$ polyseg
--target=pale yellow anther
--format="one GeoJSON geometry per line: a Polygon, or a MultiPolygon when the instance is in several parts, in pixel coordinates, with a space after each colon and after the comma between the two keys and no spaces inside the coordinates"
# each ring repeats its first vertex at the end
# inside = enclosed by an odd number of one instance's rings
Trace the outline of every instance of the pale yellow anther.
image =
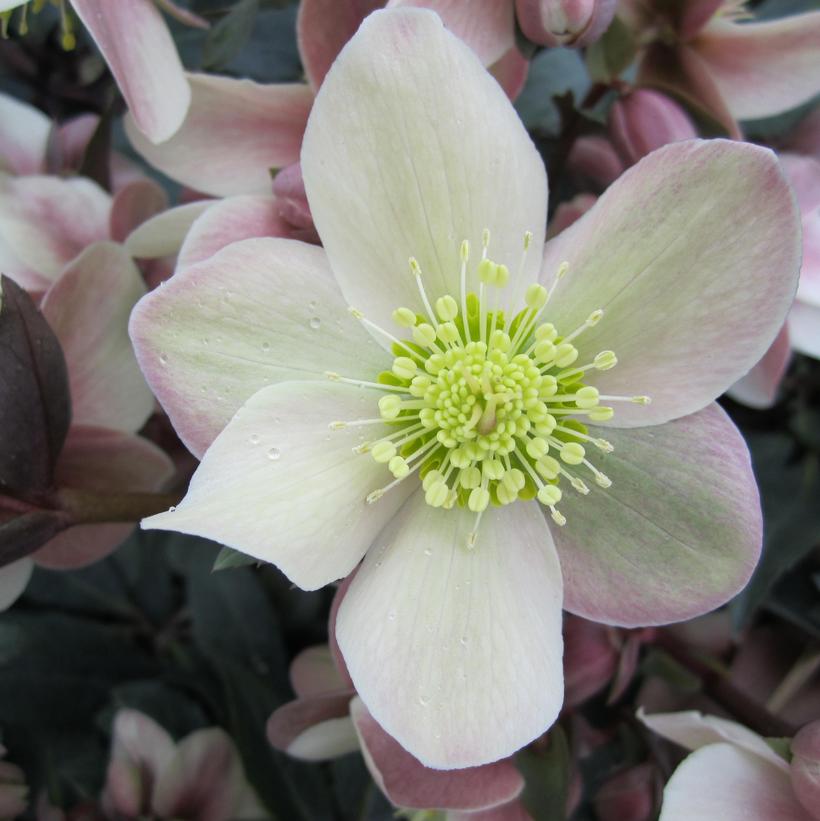
{"type": "Polygon", "coordinates": [[[338,373],[331,371],[325,371],[324,374],[327,378],[333,381],[340,381],[342,377],[338,373]]]}
{"type": "Polygon", "coordinates": [[[449,510],[453,508],[456,503],[458,499],[458,492],[454,489],[450,489],[446,499],[442,506],[445,510],[449,510]]]}
{"type": "Polygon", "coordinates": [[[637,396],[631,397],[630,401],[636,404],[645,405],[649,405],[651,402],[651,397],[643,395],[645,396],[637,396]]]}
{"type": "Polygon", "coordinates": [[[560,488],[555,485],[551,485],[547,484],[539,488],[537,495],[538,500],[543,504],[547,506],[552,506],[560,502],[562,495],[560,488]]]}
{"type": "Polygon", "coordinates": [[[503,352],[507,352],[511,346],[511,340],[508,334],[500,330],[495,330],[492,334],[490,339],[489,346],[489,350],[497,350],[503,352]]]}
{"type": "Polygon", "coordinates": [[[497,287],[502,288],[506,286],[509,280],[510,274],[508,267],[502,263],[496,266],[494,285],[497,287]]]}
{"type": "Polygon", "coordinates": [[[588,327],[593,327],[598,324],[604,315],[604,311],[601,309],[597,309],[592,312],[586,320],[584,324],[588,327]]]}
{"type": "Polygon", "coordinates": [[[412,332],[413,340],[422,347],[431,347],[435,345],[436,335],[436,330],[430,325],[426,323],[421,323],[413,328],[412,332]]]}
{"type": "Polygon", "coordinates": [[[477,513],[485,510],[489,504],[490,500],[490,494],[488,490],[482,487],[477,487],[472,490],[468,499],[468,508],[472,511],[477,513]]]}
{"type": "Polygon", "coordinates": [[[544,376],[539,391],[539,395],[548,398],[555,395],[558,389],[558,384],[556,378],[549,374],[544,376]]]}
{"type": "Polygon", "coordinates": [[[533,282],[527,289],[525,293],[525,303],[531,310],[539,310],[546,304],[548,297],[547,290],[539,284],[533,282]]]}
{"type": "Polygon", "coordinates": [[[595,447],[596,447],[602,451],[608,453],[612,452],[614,448],[613,444],[607,440],[601,438],[597,438],[591,440],[595,447]]]}
{"type": "Polygon", "coordinates": [[[552,360],[556,352],[556,348],[551,341],[544,339],[536,344],[534,351],[534,357],[536,361],[544,363],[552,360]]]}
{"type": "Polygon", "coordinates": [[[367,504],[373,504],[379,500],[383,496],[385,492],[383,489],[378,489],[371,492],[366,498],[367,504]]]}
{"type": "Polygon", "coordinates": [[[398,416],[401,409],[401,401],[399,397],[392,394],[389,394],[379,398],[378,405],[381,417],[385,419],[394,419],[398,416]]]}
{"type": "Polygon", "coordinates": [[[355,319],[360,320],[364,319],[363,313],[357,309],[349,305],[348,311],[355,319]]]}
{"type": "Polygon", "coordinates": [[[419,264],[415,257],[410,257],[408,261],[410,270],[413,275],[417,277],[421,277],[422,275],[421,269],[419,264]]]}
{"type": "Polygon", "coordinates": [[[449,493],[449,488],[443,481],[439,480],[428,487],[425,494],[425,499],[428,504],[434,507],[440,507],[444,505],[447,500],[449,493]]]}
{"type": "Polygon", "coordinates": [[[472,489],[478,487],[481,482],[481,472],[478,467],[473,466],[462,470],[459,475],[459,483],[466,489],[472,489]]]}
{"type": "Polygon", "coordinates": [[[479,263],[478,270],[478,276],[481,282],[488,284],[493,284],[495,281],[497,266],[489,259],[485,258],[479,263]]]}
{"type": "Polygon", "coordinates": [[[460,335],[456,325],[452,322],[444,322],[437,328],[437,335],[440,340],[446,344],[451,344],[458,341],[460,339],[460,335]]]}
{"type": "Polygon", "coordinates": [[[511,504],[513,502],[518,498],[518,491],[516,489],[504,484],[499,484],[496,488],[496,495],[499,502],[503,505],[511,504]]]}
{"type": "Polygon", "coordinates": [[[423,477],[422,486],[425,491],[429,489],[433,484],[443,480],[442,474],[437,470],[431,470],[423,477]]]}
{"type": "Polygon", "coordinates": [[[343,429],[347,427],[347,423],[343,421],[334,421],[328,424],[329,429],[334,431],[343,429]]]}
{"type": "Polygon", "coordinates": [[[608,351],[603,351],[597,354],[594,359],[594,367],[598,370],[604,371],[613,368],[617,363],[617,357],[613,351],[607,350],[608,351]]]}
{"type": "Polygon", "coordinates": [[[558,280],[562,279],[568,272],[570,266],[568,261],[563,261],[559,266],[556,272],[555,278],[558,280]]]}
{"type": "Polygon", "coordinates": [[[379,441],[374,444],[371,450],[371,455],[376,462],[381,463],[388,463],[396,454],[396,447],[392,442],[386,441],[379,441]]]}
{"type": "Polygon", "coordinates": [[[540,458],[535,465],[536,471],[544,478],[549,480],[554,479],[560,474],[561,469],[559,461],[551,456],[547,455],[540,458]]]}
{"type": "Polygon", "coordinates": [[[570,442],[563,445],[560,451],[560,456],[561,460],[570,465],[577,465],[583,463],[585,456],[585,451],[582,445],[576,442],[570,442]]]}
{"type": "Polygon", "coordinates": [[[489,247],[490,239],[490,233],[489,229],[485,228],[482,232],[482,246],[485,250],[489,247]]]}
{"type": "Polygon", "coordinates": [[[436,312],[439,318],[443,322],[451,322],[458,314],[458,306],[455,299],[448,294],[437,299],[435,305],[436,312]]]}
{"type": "Polygon", "coordinates": [[[551,323],[543,323],[537,327],[534,333],[536,340],[541,341],[545,340],[552,342],[555,340],[558,334],[555,326],[551,323]]]}
{"type": "Polygon", "coordinates": [[[526,452],[532,459],[537,460],[546,455],[549,449],[548,443],[543,438],[537,437],[528,441],[526,445],[526,452]]]}
{"type": "Polygon", "coordinates": [[[611,479],[604,474],[600,472],[596,472],[595,476],[595,480],[597,484],[601,487],[605,489],[611,487],[612,483],[611,479]]]}
{"type": "Polygon", "coordinates": [[[395,359],[391,369],[394,374],[401,379],[410,379],[416,374],[418,367],[416,361],[408,357],[400,356],[395,359]]]}
{"type": "Polygon", "coordinates": [[[592,409],[589,413],[589,417],[590,421],[598,422],[610,420],[614,415],[614,410],[612,407],[604,406],[599,406],[592,409]]]}
{"type": "Polygon", "coordinates": [[[404,328],[412,328],[416,323],[417,318],[415,313],[406,307],[402,307],[395,309],[392,313],[392,318],[395,323],[404,328]]]}
{"type": "Polygon", "coordinates": [[[577,391],[575,400],[578,407],[584,409],[590,409],[595,407],[599,402],[599,391],[594,386],[585,386],[577,391]]]}
{"type": "Polygon", "coordinates": [[[501,479],[505,471],[502,461],[491,459],[482,461],[482,467],[484,475],[490,480],[496,481],[501,479]]]}
{"type": "Polygon", "coordinates": [[[389,460],[388,467],[395,478],[402,478],[410,473],[410,468],[406,460],[402,456],[396,455],[389,460]]]}
{"type": "Polygon", "coordinates": [[[573,363],[578,358],[578,351],[571,343],[562,343],[557,346],[554,359],[555,365],[561,368],[566,367],[573,363]]]}
{"type": "Polygon", "coordinates": [[[532,231],[525,231],[523,241],[523,245],[524,251],[528,250],[531,244],[533,237],[532,231]]]}
{"type": "Polygon", "coordinates": [[[575,490],[583,495],[587,495],[589,492],[589,488],[583,481],[576,477],[572,477],[570,481],[571,485],[575,490]]]}
{"type": "Polygon", "coordinates": [[[460,245],[460,258],[462,263],[466,263],[469,259],[470,251],[470,245],[468,240],[464,239],[460,245]]]}

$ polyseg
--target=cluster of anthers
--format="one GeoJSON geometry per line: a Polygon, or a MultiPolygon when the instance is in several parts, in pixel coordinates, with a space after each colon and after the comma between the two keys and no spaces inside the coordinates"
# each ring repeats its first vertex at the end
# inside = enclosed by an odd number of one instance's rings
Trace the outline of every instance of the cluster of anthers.
{"type": "MultiPolygon", "coordinates": [[[[498,307],[498,294],[509,281],[509,269],[488,258],[489,232],[483,231],[482,254],[475,271],[479,284],[478,294],[466,291],[471,248],[466,240],[460,246],[460,303],[451,295],[440,296],[431,306],[417,260],[409,259],[411,273],[416,279],[426,316],[403,307],[393,311],[393,320],[412,337],[402,340],[374,324],[353,307],[350,312],[367,327],[390,340],[395,358],[391,370],[380,374],[377,382],[362,382],[328,372],[329,378],[383,391],[377,418],[331,422],[331,429],[387,424],[393,432],[376,440],[364,442],[355,449],[386,465],[395,480],[367,495],[371,504],[416,472],[420,475],[428,505],[449,509],[458,504],[477,514],[468,544],[473,547],[482,514],[490,506],[535,499],[548,508],[558,526],[567,522],[557,507],[562,498],[562,478],[578,493],[589,493],[585,477],[608,489],[612,481],[587,458],[590,446],[606,454],[614,449],[607,440],[590,435],[584,421],[598,422],[610,419],[615,411],[609,402],[627,401],[647,405],[649,397],[604,395],[585,381],[588,372],[610,370],[618,362],[612,350],[600,351],[591,361],[578,365],[577,337],[603,319],[603,310],[594,310],[582,325],[564,336],[542,317],[558,282],[568,273],[568,263],[561,264],[549,289],[535,283],[526,290],[523,309],[513,316],[498,307]],[[496,289],[488,311],[488,289],[496,289]]],[[[532,236],[528,231],[524,239],[523,265],[532,236]]]]}

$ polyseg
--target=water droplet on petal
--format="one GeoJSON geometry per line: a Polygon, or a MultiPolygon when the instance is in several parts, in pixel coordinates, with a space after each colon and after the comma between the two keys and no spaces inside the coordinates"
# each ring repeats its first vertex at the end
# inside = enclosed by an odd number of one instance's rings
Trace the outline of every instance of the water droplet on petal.
{"type": "Polygon", "coordinates": [[[388,619],[393,622],[396,618],[396,611],[392,610],[388,612],[388,619]]]}
{"type": "Polygon", "coordinates": [[[269,342],[263,342],[261,346],[263,352],[269,352],[271,347],[269,342]]]}
{"type": "Polygon", "coordinates": [[[430,702],[430,699],[428,695],[424,694],[420,694],[418,699],[421,706],[428,706],[430,702]]]}
{"type": "Polygon", "coordinates": [[[171,506],[168,511],[172,513],[176,511],[176,506],[171,506]]]}
{"type": "Polygon", "coordinates": [[[315,300],[311,300],[309,304],[310,309],[313,310],[317,307],[317,304],[315,300]]]}
{"type": "Polygon", "coordinates": [[[256,445],[260,443],[260,438],[258,434],[254,434],[250,435],[249,440],[252,445],[256,445]]]}
{"type": "Polygon", "coordinates": [[[428,547],[423,550],[425,556],[432,556],[433,551],[432,550],[432,549],[428,547]]]}
{"type": "Polygon", "coordinates": [[[281,454],[279,448],[274,447],[267,450],[267,456],[270,460],[275,461],[279,459],[281,454]]]}
{"type": "Polygon", "coordinates": [[[466,647],[468,643],[468,637],[466,636],[462,636],[459,641],[461,645],[466,647]]]}
{"type": "Polygon", "coordinates": [[[167,365],[168,359],[167,355],[164,353],[160,353],[159,356],[159,360],[162,365],[167,365]]]}
{"type": "Polygon", "coordinates": [[[317,317],[312,317],[309,322],[309,326],[314,330],[320,329],[321,324],[321,320],[317,317]]]}

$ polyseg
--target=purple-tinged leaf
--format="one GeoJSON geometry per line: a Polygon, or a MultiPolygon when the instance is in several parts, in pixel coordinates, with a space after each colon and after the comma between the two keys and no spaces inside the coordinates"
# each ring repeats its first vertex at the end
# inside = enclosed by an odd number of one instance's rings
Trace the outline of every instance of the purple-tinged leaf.
{"type": "Polygon", "coordinates": [[[9,278],[1,276],[2,300],[0,308],[0,491],[27,498],[33,498],[51,487],[55,464],[64,442],[71,420],[70,397],[66,364],[59,342],[30,297],[9,278]]]}

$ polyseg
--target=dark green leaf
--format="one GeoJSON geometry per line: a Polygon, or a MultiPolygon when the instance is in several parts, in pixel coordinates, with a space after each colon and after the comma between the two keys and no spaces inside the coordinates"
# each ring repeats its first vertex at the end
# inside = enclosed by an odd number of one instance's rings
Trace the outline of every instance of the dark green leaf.
{"type": "Polygon", "coordinates": [[[205,69],[214,70],[223,70],[233,58],[238,55],[251,35],[254,23],[259,7],[258,0],[240,0],[233,7],[230,12],[211,28],[205,40],[203,61],[205,69]]]}
{"type": "Polygon", "coordinates": [[[612,23],[602,37],[596,42],[589,46],[586,53],[587,64],[590,74],[594,81],[607,83],[615,79],[631,64],[637,53],[637,45],[633,33],[619,18],[615,17],[612,23]]]}
{"type": "Polygon", "coordinates": [[[5,275],[0,280],[2,291],[2,306],[0,310],[0,461],[0,490],[30,496],[47,490],[52,482],[54,466],[64,443],[71,417],[68,377],[65,361],[59,342],[29,296],[5,275]]]}
{"type": "Polygon", "coordinates": [[[566,817],[566,808],[570,771],[570,763],[569,750],[566,737],[561,726],[556,724],[550,731],[548,737],[548,745],[544,751],[526,748],[516,755],[516,763],[526,781],[525,787],[521,799],[533,817],[547,821],[563,821],[566,817]]]}

